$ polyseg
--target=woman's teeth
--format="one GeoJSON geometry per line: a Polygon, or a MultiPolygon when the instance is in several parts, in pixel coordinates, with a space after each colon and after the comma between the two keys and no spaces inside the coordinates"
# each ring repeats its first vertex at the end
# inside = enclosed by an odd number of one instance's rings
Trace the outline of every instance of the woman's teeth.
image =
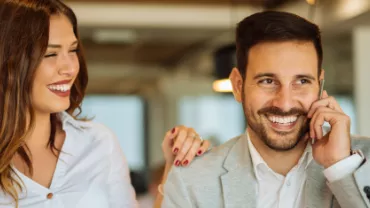
{"type": "Polygon", "coordinates": [[[298,116],[282,116],[284,117],[278,116],[268,116],[268,119],[272,122],[282,124],[287,124],[295,122],[297,120],[298,116]]]}
{"type": "Polygon", "coordinates": [[[65,92],[70,90],[71,86],[67,84],[63,84],[61,85],[49,85],[48,88],[54,91],[58,91],[65,92]]]}

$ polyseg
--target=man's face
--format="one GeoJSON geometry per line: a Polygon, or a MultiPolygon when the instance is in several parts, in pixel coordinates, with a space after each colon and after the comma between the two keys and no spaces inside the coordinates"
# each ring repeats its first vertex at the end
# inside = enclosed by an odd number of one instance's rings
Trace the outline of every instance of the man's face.
{"type": "Polygon", "coordinates": [[[249,50],[249,54],[245,80],[243,80],[238,71],[234,69],[230,77],[233,84],[234,94],[237,100],[242,103],[248,125],[249,131],[263,141],[266,145],[272,149],[280,151],[286,151],[295,147],[307,131],[308,125],[308,120],[306,115],[312,103],[318,99],[319,88],[318,65],[318,59],[314,45],[310,42],[288,41],[290,42],[273,42],[257,44],[249,50]]]}

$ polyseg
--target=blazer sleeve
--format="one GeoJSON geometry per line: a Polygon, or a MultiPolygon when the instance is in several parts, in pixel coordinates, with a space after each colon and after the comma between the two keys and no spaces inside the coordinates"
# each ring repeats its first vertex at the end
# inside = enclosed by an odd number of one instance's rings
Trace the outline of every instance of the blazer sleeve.
{"type": "Polygon", "coordinates": [[[181,167],[177,168],[171,168],[166,181],[164,185],[163,194],[163,199],[161,207],[164,208],[174,208],[172,207],[181,208],[190,208],[195,207],[191,202],[187,188],[184,182],[181,177],[181,167]]]}
{"type": "Polygon", "coordinates": [[[340,205],[341,208],[370,208],[370,165],[369,161],[365,161],[365,163],[360,166],[354,173],[347,176],[339,180],[328,184],[329,187],[340,205]]]}

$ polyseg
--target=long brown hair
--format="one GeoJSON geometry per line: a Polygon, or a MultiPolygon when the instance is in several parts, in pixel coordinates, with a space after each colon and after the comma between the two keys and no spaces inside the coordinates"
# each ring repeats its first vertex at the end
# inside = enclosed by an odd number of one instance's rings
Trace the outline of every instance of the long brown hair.
{"type": "MultiPolygon", "coordinates": [[[[31,99],[32,86],[35,72],[43,58],[47,48],[49,37],[50,17],[53,15],[65,15],[70,21],[73,26],[74,32],[79,41],[76,17],[72,10],[59,0],[1,0],[0,3],[0,187],[3,192],[13,198],[18,208],[18,192],[22,190],[22,183],[11,166],[12,158],[18,153],[27,165],[32,176],[32,163],[30,154],[25,143],[25,139],[31,131],[34,125],[34,114],[31,99]]],[[[81,111],[80,106],[84,96],[88,80],[85,60],[82,52],[81,43],[79,43],[79,49],[77,53],[79,59],[80,69],[79,73],[71,89],[70,101],[71,105],[66,111],[71,115],[77,116],[81,111]]],[[[51,149],[55,149],[54,142],[58,119],[57,114],[51,114],[51,134],[49,140],[49,145],[51,149]]]]}

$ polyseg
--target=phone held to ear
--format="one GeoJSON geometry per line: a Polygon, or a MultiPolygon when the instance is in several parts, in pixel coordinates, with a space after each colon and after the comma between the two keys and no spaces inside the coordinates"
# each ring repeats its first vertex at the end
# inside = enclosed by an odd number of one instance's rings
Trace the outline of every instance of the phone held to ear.
{"type": "Polygon", "coordinates": [[[320,88],[319,95],[319,99],[321,99],[324,87],[325,80],[323,79],[321,80],[320,81],[320,88]]]}
{"type": "MultiPolygon", "coordinates": [[[[319,85],[320,85],[319,98],[320,99],[321,99],[324,87],[325,80],[323,79],[321,79],[319,85]]],[[[315,143],[315,139],[312,139],[311,143],[312,142],[313,145],[315,143]]],[[[311,120],[310,118],[308,125],[309,127],[310,125],[309,124],[311,120]]],[[[309,133],[309,129],[308,127],[308,131],[309,133]]]]}

